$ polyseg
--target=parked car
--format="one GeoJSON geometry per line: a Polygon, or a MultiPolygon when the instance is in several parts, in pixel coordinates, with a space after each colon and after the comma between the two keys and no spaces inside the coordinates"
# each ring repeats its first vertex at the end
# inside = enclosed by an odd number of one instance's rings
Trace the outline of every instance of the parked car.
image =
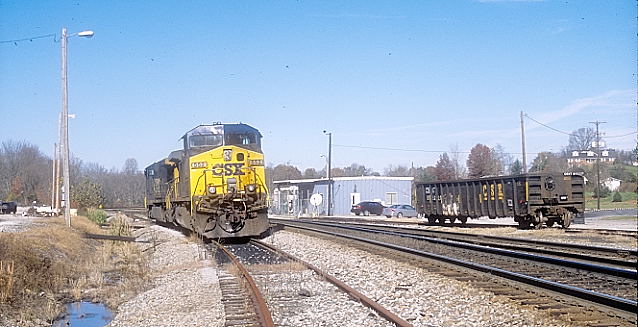
{"type": "Polygon", "coordinates": [[[17,209],[17,203],[12,201],[10,202],[0,202],[0,213],[9,214],[13,213],[14,214],[16,213],[17,209]]]}
{"type": "Polygon", "coordinates": [[[383,210],[383,215],[384,215],[388,218],[395,217],[399,218],[406,217],[417,217],[417,212],[415,208],[413,206],[409,205],[393,205],[389,207],[388,207],[383,210]]]}
{"type": "Polygon", "coordinates": [[[377,202],[369,201],[364,201],[352,206],[351,212],[355,214],[355,215],[359,215],[363,214],[365,216],[369,216],[370,214],[381,215],[385,207],[381,203],[377,202]]]}

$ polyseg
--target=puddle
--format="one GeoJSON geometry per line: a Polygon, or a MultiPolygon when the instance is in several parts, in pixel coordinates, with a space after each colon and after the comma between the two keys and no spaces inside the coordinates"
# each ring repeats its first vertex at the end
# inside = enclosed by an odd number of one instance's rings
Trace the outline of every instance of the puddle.
{"type": "Polygon", "coordinates": [[[102,327],[109,323],[113,318],[113,316],[109,309],[104,305],[99,303],[85,302],[76,302],[65,305],[67,312],[64,316],[53,323],[52,327],[64,327],[68,326],[75,327],[102,327]]]}

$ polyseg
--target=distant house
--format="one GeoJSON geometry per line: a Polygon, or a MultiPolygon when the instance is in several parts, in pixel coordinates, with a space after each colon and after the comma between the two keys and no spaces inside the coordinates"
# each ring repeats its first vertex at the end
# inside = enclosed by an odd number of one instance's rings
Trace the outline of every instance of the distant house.
{"type": "MultiPolygon", "coordinates": [[[[411,194],[413,177],[359,176],[361,177],[338,177],[332,178],[333,191],[331,215],[349,215],[352,205],[364,201],[375,201],[387,206],[395,204],[411,204],[412,200],[411,194]]],[[[273,181],[274,186],[271,192],[272,205],[269,211],[273,214],[294,215],[327,215],[327,201],[328,179],[321,179],[309,179],[273,181]],[[316,205],[311,202],[312,197],[319,201],[316,205]]]]}
{"type": "MultiPolygon", "coordinates": [[[[571,152],[570,156],[567,158],[567,162],[570,167],[577,166],[585,164],[591,164],[595,163],[598,157],[596,151],[589,150],[585,150],[579,151],[576,150],[571,152]]],[[[606,149],[601,151],[600,161],[604,163],[613,163],[616,159],[616,151],[612,149],[606,149]]]]}
{"type": "Polygon", "coordinates": [[[602,182],[602,184],[610,190],[613,191],[617,191],[621,185],[622,181],[619,179],[611,177],[609,177],[602,182]]]}

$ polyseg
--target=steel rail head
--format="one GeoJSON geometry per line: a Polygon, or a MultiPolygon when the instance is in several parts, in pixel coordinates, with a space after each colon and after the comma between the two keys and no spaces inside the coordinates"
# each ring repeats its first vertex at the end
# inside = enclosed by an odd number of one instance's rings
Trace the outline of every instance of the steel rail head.
{"type": "Polygon", "coordinates": [[[230,258],[233,263],[237,268],[243,279],[247,282],[251,295],[252,300],[255,306],[257,312],[256,312],[262,326],[267,327],[275,327],[273,320],[265,300],[255,282],[249,273],[234,255],[218,242],[213,242],[226,256],[230,258]]]}
{"type": "Polygon", "coordinates": [[[333,276],[310,264],[290,254],[261,241],[251,240],[251,242],[265,248],[277,253],[282,256],[290,258],[292,260],[300,263],[312,270],[348,294],[349,296],[375,311],[381,316],[399,327],[413,327],[413,325],[403,319],[363,294],[344,283],[333,276]]]}

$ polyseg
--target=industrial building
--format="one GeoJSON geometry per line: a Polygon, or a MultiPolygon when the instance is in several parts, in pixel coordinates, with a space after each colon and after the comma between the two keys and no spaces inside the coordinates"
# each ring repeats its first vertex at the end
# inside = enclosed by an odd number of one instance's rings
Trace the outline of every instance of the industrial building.
{"type": "MultiPolygon", "coordinates": [[[[350,210],[353,205],[363,201],[377,201],[386,206],[397,204],[412,204],[412,185],[413,177],[392,177],[370,176],[362,176],[358,177],[339,177],[331,178],[332,184],[332,201],[331,215],[350,215],[350,210]]],[[[328,211],[328,191],[329,179],[308,179],[273,181],[274,186],[271,191],[272,203],[270,210],[271,214],[303,216],[313,216],[326,215],[328,211]]]]}

